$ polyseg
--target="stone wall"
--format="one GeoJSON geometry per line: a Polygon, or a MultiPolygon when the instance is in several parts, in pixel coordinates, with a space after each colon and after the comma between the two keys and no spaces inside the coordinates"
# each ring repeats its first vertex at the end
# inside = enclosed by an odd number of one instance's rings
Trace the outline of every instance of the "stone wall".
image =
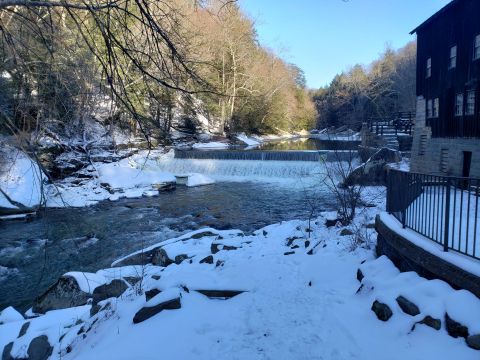
{"type": "Polygon", "coordinates": [[[378,233],[377,246],[377,256],[385,255],[402,271],[415,271],[421,276],[430,279],[440,279],[445,281],[455,288],[468,290],[480,298],[480,277],[474,275],[442,259],[441,259],[412,243],[392,230],[377,215],[375,227],[378,233]]]}
{"type": "Polygon", "coordinates": [[[441,175],[462,176],[464,151],[472,151],[472,158],[470,174],[471,177],[480,177],[480,139],[458,138],[431,138],[431,128],[426,126],[426,115],[425,113],[426,105],[424,97],[418,97],[417,102],[416,119],[412,149],[411,166],[411,171],[416,172],[441,175]]]}

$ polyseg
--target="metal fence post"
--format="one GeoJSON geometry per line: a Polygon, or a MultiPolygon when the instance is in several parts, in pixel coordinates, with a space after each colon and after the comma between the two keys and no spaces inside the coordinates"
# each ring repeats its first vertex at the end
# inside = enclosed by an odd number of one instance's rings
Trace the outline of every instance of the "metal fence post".
{"type": "Polygon", "coordinates": [[[447,179],[445,188],[446,194],[445,206],[444,213],[444,222],[445,226],[444,233],[444,242],[443,246],[445,252],[448,252],[449,244],[449,232],[450,228],[449,226],[450,204],[450,198],[451,186],[450,179],[447,179]]]}

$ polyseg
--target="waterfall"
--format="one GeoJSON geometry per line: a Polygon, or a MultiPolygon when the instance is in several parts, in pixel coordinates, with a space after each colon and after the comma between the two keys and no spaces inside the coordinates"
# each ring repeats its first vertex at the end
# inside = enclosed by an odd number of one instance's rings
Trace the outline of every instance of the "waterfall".
{"type": "Polygon", "coordinates": [[[175,149],[175,158],[180,159],[199,159],[222,160],[239,160],[262,161],[278,161],[313,162],[347,160],[357,154],[356,152],[348,151],[289,151],[291,150],[283,151],[242,150],[183,150],[175,149]]]}
{"type": "Polygon", "coordinates": [[[156,166],[158,170],[176,174],[189,173],[201,173],[219,181],[251,181],[274,182],[318,182],[323,172],[324,165],[320,162],[306,161],[263,161],[241,160],[232,161],[228,160],[198,159],[180,159],[171,157],[165,158],[158,159],[156,166]]]}

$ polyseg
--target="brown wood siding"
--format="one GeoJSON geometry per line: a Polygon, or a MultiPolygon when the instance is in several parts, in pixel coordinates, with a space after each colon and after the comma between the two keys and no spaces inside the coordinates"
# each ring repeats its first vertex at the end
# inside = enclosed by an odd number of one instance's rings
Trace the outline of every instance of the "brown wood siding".
{"type": "Polygon", "coordinates": [[[417,54],[417,96],[423,96],[427,100],[440,99],[439,118],[428,119],[426,124],[432,128],[432,137],[471,137],[480,138],[480,59],[474,60],[474,44],[475,36],[480,34],[480,0],[462,0],[421,28],[417,30],[418,49],[417,54]],[[476,97],[475,116],[454,116],[455,94],[464,93],[464,108],[467,103],[466,92],[470,90],[476,90],[476,97]],[[455,68],[449,70],[450,52],[450,47],[457,45],[457,63],[455,68]],[[432,73],[430,78],[426,78],[426,66],[428,57],[432,59],[432,73]]]}

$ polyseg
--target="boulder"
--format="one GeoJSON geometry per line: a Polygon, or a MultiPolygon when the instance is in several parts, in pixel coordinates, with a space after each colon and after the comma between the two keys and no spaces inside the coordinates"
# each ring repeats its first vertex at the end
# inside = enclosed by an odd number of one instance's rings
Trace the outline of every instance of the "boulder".
{"type": "Polygon", "coordinates": [[[396,300],[403,312],[409,315],[414,316],[415,316],[421,313],[417,305],[402,296],[400,296],[396,298],[396,300]]]}
{"type": "Polygon", "coordinates": [[[246,291],[236,290],[195,290],[195,291],[204,295],[210,298],[214,298],[229,299],[238,295],[245,292],[246,291]]]}
{"type": "Polygon", "coordinates": [[[213,242],[211,245],[211,253],[214,254],[215,254],[222,250],[227,251],[237,250],[238,248],[234,246],[230,246],[221,244],[222,243],[213,242]]]}
{"type": "Polygon", "coordinates": [[[75,278],[67,275],[62,275],[56,283],[49,288],[45,293],[35,299],[33,305],[32,309],[34,313],[39,313],[43,314],[51,310],[62,309],[85,305],[90,297],[91,295],[81,290],[75,278]]]}
{"type": "Polygon", "coordinates": [[[368,161],[378,161],[388,163],[399,163],[402,159],[401,153],[399,151],[388,148],[382,148],[372,155],[368,161]]]}
{"type": "Polygon", "coordinates": [[[180,255],[175,256],[174,262],[176,262],[174,263],[178,265],[180,264],[185,260],[189,259],[188,255],[184,254],[180,254],[180,255]]]}
{"type": "Polygon", "coordinates": [[[117,261],[112,264],[113,267],[120,267],[134,265],[142,265],[151,264],[159,266],[167,266],[174,262],[172,261],[167,255],[165,250],[161,247],[157,247],[147,251],[135,253],[122,259],[117,261]]]}
{"type": "Polygon", "coordinates": [[[393,314],[392,311],[389,306],[376,300],[373,302],[371,309],[376,315],[378,319],[385,322],[389,320],[393,314]]]}
{"type": "Polygon", "coordinates": [[[388,168],[387,164],[400,162],[402,158],[400,153],[398,151],[387,148],[382,148],[374,154],[362,165],[353,170],[347,177],[343,184],[344,186],[361,185],[386,185],[386,176],[388,168]]]}
{"type": "Polygon", "coordinates": [[[47,360],[50,356],[52,354],[53,348],[50,344],[46,335],[42,335],[35,338],[31,341],[27,351],[29,360],[47,360]]]}
{"type": "Polygon", "coordinates": [[[476,350],[480,350],[480,334],[476,335],[474,335],[467,337],[466,342],[469,347],[474,349],[476,350]]]}
{"type": "Polygon", "coordinates": [[[206,263],[209,264],[213,264],[214,259],[212,255],[210,255],[206,257],[201,260],[200,259],[200,264],[206,263]]]}
{"type": "Polygon", "coordinates": [[[357,272],[356,277],[359,282],[363,282],[362,281],[364,277],[364,276],[363,272],[359,269],[357,269],[357,272]]]}
{"type": "Polygon", "coordinates": [[[93,304],[95,305],[104,300],[114,297],[116,298],[123,294],[128,288],[127,283],[123,280],[117,279],[113,279],[110,283],[99,286],[94,289],[92,297],[93,297],[93,304]]]}
{"type": "Polygon", "coordinates": [[[417,323],[422,324],[423,324],[432,328],[436,330],[440,330],[441,328],[441,320],[439,319],[434,318],[428,315],[421,321],[417,323]]]}
{"type": "Polygon", "coordinates": [[[461,337],[466,338],[470,337],[469,336],[469,332],[467,327],[458,322],[454,320],[447,314],[446,312],[445,317],[446,328],[449,335],[455,338],[461,337]]]}
{"type": "Polygon", "coordinates": [[[24,323],[21,328],[19,332],[18,337],[19,338],[26,334],[27,331],[30,325],[30,322],[28,321],[24,323]]]}
{"type": "Polygon", "coordinates": [[[157,289],[158,288],[155,288],[145,291],[145,295],[147,303],[150,299],[152,299],[153,298],[160,293],[161,293],[161,290],[157,289]]]}
{"type": "Polygon", "coordinates": [[[152,306],[146,306],[140,309],[135,315],[133,319],[133,324],[137,324],[146,320],[156,315],[164,310],[172,310],[181,308],[181,304],[180,297],[176,297],[178,298],[171,299],[152,306]]]}
{"type": "Polygon", "coordinates": [[[11,351],[13,347],[14,343],[15,342],[11,342],[4,346],[2,353],[2,360],[14,360],[14,359],[11,355],[11,351]]]}
{"type": "Polygon", "coordinates": [[[349,229],[344,228],[340,233],[340,236],[349,236],[353,235],[353,232],[349,229]]]}
{"type": "Polygon", "coordinates": [[[205,237],[215,237],[219,235],[209,231],[206,231],[204,232],[198,233],[191,236],[192,239],[199,239],[205,237]]]}

